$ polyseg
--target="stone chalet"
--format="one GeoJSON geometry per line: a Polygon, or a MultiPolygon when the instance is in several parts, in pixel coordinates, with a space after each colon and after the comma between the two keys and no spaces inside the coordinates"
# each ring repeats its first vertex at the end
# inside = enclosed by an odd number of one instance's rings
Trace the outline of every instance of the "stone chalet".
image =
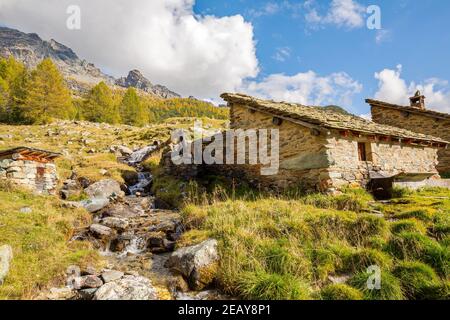
{"type": "Polygon", "coordinates": [[[279,169],[277,174],[264,176],[260,174],[261,165],[201,165],[197,173],[213,173],[234,177],[239,180],[245,179],[253,184],[266,188],[284,189],[290,187],[300,187],[322,191],[331,191],[337,188],[349,185],[360,185],[367,187],[372,182],[389,180],[391,184],[396,181],[425,180],[431,177],[439,178],[436,168],[438,150],[446,148],[448,142],[444,139],[391,126],[375,123],[356,116],[334,112],[321,108],[289,103],[262,100],[245,95],[225,93],[221,97],[227,102],[231,110],[231,129],[279,129],[279,169]]]}
{"type": "Polygon", "coordinates": [[[0,152],[0,180],[6,180],[20,186],[28,188],[40,194],[55,194],[58,179],[54,159],[60,156],[60,154],[42,150],[24,147],[19,147],[17,148],[1,151],[0,152]]]}
{"type": "MultiPolygon", "coordinates": [[[[410,106],[402,106],[381,101],[367,99],[366,101],[371,107],[372,118],[374,122],[382,124],[390,125],[409,130],[438,137],[444,140],[450,141],[450,114],[438,112],[426,109],[425,102],[425,97],[418,91],[415,96],[410,98],[410,106]]],[[[438,152],[438,162],[437,169],[440,174],[450,175],[450,149],[441,148],[438,152]]]]}

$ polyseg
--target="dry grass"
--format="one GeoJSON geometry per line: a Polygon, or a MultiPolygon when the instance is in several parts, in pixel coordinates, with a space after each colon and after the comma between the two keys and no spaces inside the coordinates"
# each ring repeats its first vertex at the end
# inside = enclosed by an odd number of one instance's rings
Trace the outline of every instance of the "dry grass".
{"type": "Polygon", "coordinates": [[[4,283],[0,288],[0,299],[31,299],[48,286],[60,284],[67,266],[71,264],[95,264],[99,262],[99,258],[95,252],[88,243],[80,242],[69,242],[75,228],[88,225],[91,218],[90,214],[80,209],[66,209],[61,207],[59,200],[53,197],[35,196],[26,191],[14,190],[5,191],[5,187],[0,187],[0,245],[7,244],[12,245],[14,257],[10,271],[4,283]],[[21,213],[20,209],[26,207],[31,208],[32,213],[21,213]]]}

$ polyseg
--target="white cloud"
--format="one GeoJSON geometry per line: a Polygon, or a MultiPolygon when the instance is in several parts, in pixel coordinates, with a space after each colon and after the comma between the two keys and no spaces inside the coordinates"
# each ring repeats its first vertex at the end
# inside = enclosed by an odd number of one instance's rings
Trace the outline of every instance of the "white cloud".
{"type": "Polygon", "coordinates": [[[381,44],[382,43],[390,40],[391,38],[391,31],[386,29],[380,29],[382,30],[377,30],[375,37],[375,40],[377,44],[381,44]]]}
{"type": "Polygon", "coordinates": [[[281,8],[281,5],[275,2],[269,2],[265,4],[265,5],[258,9],[251,9],[249,12],[251,16],[256,17],[269,16],[275,14],[279,12],[281,8]]]}
{"type": "Polygon", "coordinates": [[[241,90],[249,94],[263,98],[275,100],[300,103],[306,105],[318,105],[339,104],[343,106],[348,106],[352,104],[352,98],[354,94],[361,92],[362,88],[361,84],[354,80],[347,74],[343,72],[331,74],[327,76],[321,76],[311,71],[290,76],[282,74],[274,74],[269,76],[261,81],[247,81],[241,90]]]}
{"type": "Polygon", "coordinates": [[[344,27],[352,29],[364,26],[364,22],[365,7],[353,0],[332,0],[329,8],[326,14],[322,15],[319,13],[314,1],[312,0],[305,1],[305,7],[307,10],[305,17],[307,22],[311,23],[314,26],[318,26],[331,24],[340,27],[344,27]]]}
{"type": "Polygon", "coordinates": [[[280,62],[285,62],[291,56],[291,52],[292,50],[288,47],[279,47],[281,48],[277,48],[275,54],[272,58],[280,62]]]}
{"type": "Polygon", "coordinates": [[[256,76],[258,72],[258,61],[256,57],[252,25],[244,20],[240,15],[226,17],[204,16],[196,16],[193,11],[194,0],[135,0],[131,2],[127,0],[38,0],[0,0],[0,22],[23,31],[37,33],[45,39],[52,38],[70,47],[82,57],[108,70],[115,76],[124,75],[130,70],[136,68],[141,70],[150,80],[163,84],[184,95],[194,95],[200,98],[216,97],[222,91],[233,90],[242,84],[243,79],[256,76]],[[81,30],[73,31],[66,29],[66,10],[69,5],[79,5],[81,9],[81,30]]]}
{"type": "MultiPolygon", "coordinates": [[[[266,98],[309,104],[341,104],[345,106],[351,105],[352,96],[361,91],[362,86],[344,72],[322,76],[310,71],[290,76],[279,74],[270,75],[260,81],[255,79],[259,72],[252,24],[246,21],[239,15],[226,17],[204,16],[195,15],[193,11],[194,0],[134,0],[132,4],[127,0],[39,0],[0,0],[0,22],[26,32],[36,32],[45,39],[53,38],[72,48],[80,57],[92,62],[117,76],[125,75],[131,69],[140,69],[151,81],[162,84],[186,96],[191,95],[218,103],[220,93],[228,91],[240,91],[266,98]],[[69,5],[79,5],[81,9],[81,30],[73,31],[66,29],[66,10],[69,5]]],[[[335,0],[333,10],[334,21],[352,25],[356,23],[354,17],[340,18],[339,1],[335,0]]],[[[283,1],[279,5],[296,13],[299,5],[289,1],[283,1]]],[[[291,55],[289,48],[280,48],[278,58],[285,59],[291,55]]],[[[264,10],[268,13],[278,10],[276,6],[266,6],[264,10]]]]}
{"type": "Polygon", "coordinates": [[[426,96],[426,107],[433,110],[450,113],[450,86],[448,81],[435,78],[431,78],[419,83],[411,82],[409,83],[405,80],[401,78],[402,66],[398,65],[395,70],[389,69],[385,69],[378,73],[375,73],[375,78],[379,81],[378,90],[375,95],[375,99],[383,100],[394,104],[407,105],[409,104],[409,97],[413,96],[416,91],[419,90],[426,96]]]}

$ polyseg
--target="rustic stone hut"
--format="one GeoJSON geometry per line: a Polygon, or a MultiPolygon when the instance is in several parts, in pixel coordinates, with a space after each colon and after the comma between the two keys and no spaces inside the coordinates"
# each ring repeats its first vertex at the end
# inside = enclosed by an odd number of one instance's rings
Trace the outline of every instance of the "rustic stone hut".
{"type": "Polygon", "coordinates": [[[17,185],[25,187],[42,194],[55,194],[58,179],[54,159],[60,156],[60,154],[42,150],[24,147],[20,147],[12,149],[0,151],[0,180],[8,180],[17,185]]]}
{"type": "MultiPolygon", "coordinates": [[[[239,179],[245,179],[264,186],[279,188],[294,186],[300,186],[321,191],[332,190],[343,186],[355,184],[365,186],[374,181],[415,180],[423,180],[437,175],[437,151],[447,146],[448,142],[443,139],[391,126],[379,124],[348,114],[334,112],[318,107],[312,107],[296,104],[263,100],[240,94],[225,93],[221,97],[229,104],[231,115],[231,129],[279,129],[279,169],[277,174],[264,176],[260,174],[261,165],[236,165],[216,166],[214,170],[233,175],[239,179]]],[[[209,170],[215,166],[203,166],[209,170]]]]}
{"type": "MultiPolygon", "coordinates": [[[[371,107],[372,118],[374,122],[382,124],[390,125],[437,137],[449,141],[450,139],[450,114],[438,112],[426,109],[425,102],[425,97],[418,91],[415,96],[410,98],[410,106],[403,106],[377,100],[367,99],[366,101],[371,107]]],[[[438,152],[438,161],[437,170],[442,174],[450,175],[450,149],[441,148],[438,152]]]]}

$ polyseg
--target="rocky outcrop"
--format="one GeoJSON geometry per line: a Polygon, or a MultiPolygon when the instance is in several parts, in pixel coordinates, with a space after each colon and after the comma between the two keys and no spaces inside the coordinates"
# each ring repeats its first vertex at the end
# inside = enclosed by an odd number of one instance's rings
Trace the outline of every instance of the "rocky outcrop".
{"type": "Polygon", "coordinates": [[[122,87],[126,88],[133,87],[141,90],[145,92],[153,94],[161,98],[168,99],[175,98],[179,98],[180,95],[170,90],[166,87],[161,85],[154,85],[146,78],[142,74],[139,70],[133,70],[129,72],[128,77],[123,77],[116,80],[115,84],[122,87]]]}
{"type": "Polygon", "coordinates": [[[215,279],[218,267],[219,257],[217,249],[217,240],[211,239],[197,245],[180,249],[174,252],[168,260],[165,266],[171,269],[171,271],[180,273],[188,282],[191,289],[196,290],[202,290],[212,283],[215,279]]]}
{"type": "Polygon", "coordinates": [[[73,51],[73,50],[54,40],[46,41],[42,40],[37,34],[33,33],[28,34],[12,29],[4,27],[0,27],[0,56],[6,57],[12,56],[21,61],[29,68],[35,68],[44,58],[51,58],[59,68],[67,80],[70,88],[81,93],[87,91],[91,86],[103,81],[111,86],[114,82],[113,78],[103,73],[91,63],[80,59],[73,51]]]}
{"type": "Polygon", "coordinates": [[[8,245],[2,245],[4,246],[0,246],[0,285],[1,285],[8,274],[10,267],[10,263],[13,257],[13,254],[12,247],[8,245]]]}
{"type": "Polygon", "coordinates": [[[127,275],[120,279],[107,283],[95,292],[94,300],[157,300],[157,293],[150,280],[146,278],[139,276],[127,275]]]}

